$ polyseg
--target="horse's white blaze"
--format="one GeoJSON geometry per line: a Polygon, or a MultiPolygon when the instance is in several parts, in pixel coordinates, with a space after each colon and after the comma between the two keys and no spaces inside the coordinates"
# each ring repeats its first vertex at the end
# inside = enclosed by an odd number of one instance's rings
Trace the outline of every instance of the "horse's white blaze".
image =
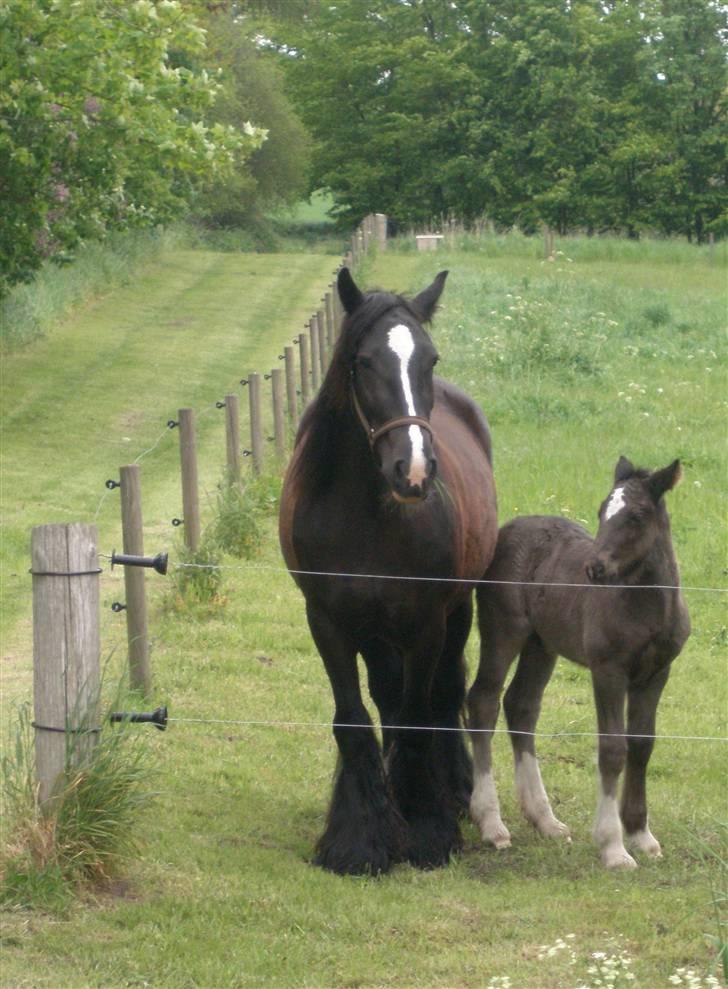
{"type": "Polygon", "coordinates": [[[605,520],[608,520],[624,508],[626,503],[624,497],[624,487],[621,486],[614,489],[611,496],[605,512],[605,520]]]}
{"type": "MultiPolygon", "coordinates": [[[[408,415],[416,416],[416,412],[409,373],[409,363],[415,348],[411,330],[403,324],[398,324],[389,330],[388,338],[389,346],[398,358],[400,363],[400,376],[408,415]]],[[[427,464],[424,451],[424,438],[423,431],[419,426],[411,425],[408,430],[408,434],[412,448],[408,476],[411,485],[421,485],[427,476],[427,464]]]]}

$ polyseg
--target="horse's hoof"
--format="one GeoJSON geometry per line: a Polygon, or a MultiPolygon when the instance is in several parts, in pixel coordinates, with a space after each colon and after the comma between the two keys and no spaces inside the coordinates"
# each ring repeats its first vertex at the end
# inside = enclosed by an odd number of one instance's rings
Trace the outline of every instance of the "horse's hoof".
{"type": "Polygon", "coordinates": [[[603,849],[601,855],[603,865],[609,869],[633,869],[637,868],[637,863],[633,857],[629,854],[623,846],[614,846],[612,847],[603,849]]]}
{"type": "Polygon", "coordinates": [[[459,851],[462,846],[462,839],[457,823],[450,824],[441,818],[420,818],[409,821],[410,833],[407,855],[408,861],[418,868],[427,870],[444,866],[448,864],[452,853],[459,851]]]}
{"type": "Polygon", "coordinates": [[[627,835],[627,840],[631,847],[636,849],[651,858],[662,858],[662,850],[659,842],[652,834],[648,828],[627,835]]]}
{"type": "Polygon", "coordinates": [[[495,819],[488,819],[482,822],[476,821],[479,826],[481,837],[484,843],[489,844],[499,850],[505,849],[511,847],[511,837],[509,831],[498,815],[495,819]]]}
{"type": "Polygon", "coordinates": [[[571,843],[571,839],[570,830],[567,825],[557,819],[553,815],[549,818],[541,821],[535,825],[540,835],[546,838],[561,840],[571,843]]]}
{"type": "Polygon", "coordinates": [[[384,851],[377,852],[371,851],[367,853],[353,853],[345,854],[339,849],[319,849],[313,860],[313,864],[338,875],[363,876],[376,876],[386,874],[395,860],[384,851]]]}

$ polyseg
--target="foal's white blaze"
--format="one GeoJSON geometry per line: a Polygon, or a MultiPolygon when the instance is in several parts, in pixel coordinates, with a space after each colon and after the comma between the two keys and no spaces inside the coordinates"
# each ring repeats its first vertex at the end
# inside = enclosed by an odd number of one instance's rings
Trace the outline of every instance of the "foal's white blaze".
{"type": "MultiPolygon", "coordinates": [[[[411,330],[403,324],[398,324],[390,329],[388,335],[389,346],[398,358],[400,363],[400,376],[408,415],[416,416],[416,412],[409,373],[409,363],[415,348],[411,330]]],[[[423,430],[418,426],[413,425],[408,428],[408,434],[411,444],[412,451],[410,461],[408,479],[411,485],[421,485],[427,476],[427,464],[424,451],[424,439],[423,430]]]]}
{"type": "Polygon", "coordinates": [[[624,496],[624,487],[621,486],[614,489],[611,496],[605,512],[605,520],[608,520],[624,508],[626,504],[624,496]]]}

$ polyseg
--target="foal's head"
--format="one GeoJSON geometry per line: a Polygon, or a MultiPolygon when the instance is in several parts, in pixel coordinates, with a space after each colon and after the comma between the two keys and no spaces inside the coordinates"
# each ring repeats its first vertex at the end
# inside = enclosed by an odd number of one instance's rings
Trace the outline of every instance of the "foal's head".
{"type": "Polygon", "coordinates": [[[594,552],[586,567],[587,576],[593,583],[617,583],[637,570],[661,535],[669,535],[669,520],[662,496],[679,482],[682,473],[679,459],[662,469],[653,472],[636,467],[625,457],[620,457],[615,469],[613,489],[599,508],[599,528],[595,541],[594,552]]]}
{"type": "Polygon", "coordinates": [[[363,294],[356,286],[348,269],[343,268],[338,277],[338,290],[348,316],[342,331],[350,369],[351,402],[357,417],[368,438],[373,456],[396,500],[404,502],[422,501],[427,495],[437,470],[429,421],[434,399],[433,370],[438,358],[437,351],[421,323],[431,320],[448,272],[441,272],[430,286],[410,301],[397,296],[380,293],[363,294]]]}

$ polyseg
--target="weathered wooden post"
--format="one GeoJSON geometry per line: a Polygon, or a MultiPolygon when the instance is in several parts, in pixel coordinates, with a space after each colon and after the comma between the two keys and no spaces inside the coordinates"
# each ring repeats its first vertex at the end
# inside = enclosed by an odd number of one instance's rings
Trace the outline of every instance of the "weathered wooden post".
{"type": "Polygon", "coordinates": [[[295,359],[293,346],[286,346],[284,351],[287,404],[288,416],[294,430],[297,426],[298,422],[298,407],[295,374],[295,359]]]}
{"type": "Polygon", "coordinates": [[[374,214],[377,248],[381,251],[385,251],[387,246],[387,215],[382,213],[374,214]]]}
{"type": "Polygon", "coordinates": [[[45,812],[50,810],[67,765],[67,752],[79,762],[87,756],[96,739],[99,725],[100,653],[99,615],[99,575],[96,526],[79,523],[42,525],[32,530],[31,544],[33,603],[35,753],[39,801],[45,812]]]}
{"type": "Polygon", "coordinates": [[[320,361],[319,342],[318,321],[317,316],[313,315],[309,321],[311,356],[312,386],[314,393],[318,390],[321,378],[320,371],[320,361]]]}
{"type": "Polygon", "coordinates": [[[271,380],[272,402],[274,430],[274,439],[276,455],[280,461],[285,457],[285,428],[283,390],[283,375],[280,367],[271,370],[270,376],[271,380]]]}
{"type": "Polygon", "coordinates": [[[544,225],[544,255],[547,259],[554,256],[554,232],[548,225],[544,225]]]}
{"type": "Polygon", "coordinates": [[[240,413],[239,406],[239,396],[235,394],[229,394],[225,396],[226,423],[226,458],[228,478],[230,483],[236,483],[240,481],[241,475],[240,413]]]}
{"type": "MultiPolygon", "coordinates": [[[[151,678],[144,569],[128,566],[124,570],[130,687],[148,694],[151,689],[151,678]]],[[[141,501],[140,469],[138,463],[120,467],[120,482],[123,552],[130,555],[144,556],[141,501]]],[[[188,515],[185,508],[185,520],[188,515]]]]}
{"type": "Polygon", "coordinates": [[[328,360],[329,364],[332,355],[336,337],[336,321],[334,301],[334,289],[331,285],[325,296],[327,335],[328,360]]]}
{"type": "Polygon", "coordinates": [[[326,337],[325,317],[323,310],[318,310],[315,316],[317,323],[317,336],[319,351],[319,362],[322,379],[327,368],[326,337]]]}
{"type": "Polygon", "coordinates": [[[309,401],[311,392],[310,371],[310,338],[304,332],[298,336],[299,346],[300,374],[301,388],[302,408],[305,408],[309,401]]]}
{"type": "Polygon", "coordinates": [[[263,466],[264,452],[261,405],[260,384],[260,376],[256,371],[248,375],[248,379],[250,410],[251,448],[252,453],[253,469],[256,474],[260,474],[263,466]]]}
{"type": "Polygon", "coordinates": [[[200,541],[200,521],[195,423],[194,409],[186,408],[179,411],[180,447],[185,544],[193,553],[198,549],[200,541]]]}

